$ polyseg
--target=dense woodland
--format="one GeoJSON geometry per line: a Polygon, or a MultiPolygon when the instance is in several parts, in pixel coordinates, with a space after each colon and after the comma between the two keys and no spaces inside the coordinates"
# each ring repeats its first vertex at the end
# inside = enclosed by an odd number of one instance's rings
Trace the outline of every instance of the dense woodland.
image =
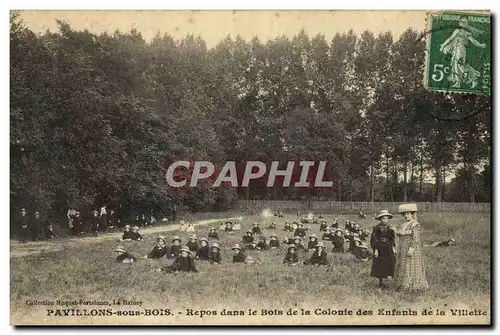
{"type": "Polygon", "coordinates": [[[236,199],[297,199],[307,197],[340,201],[489,201],[491,184],[491,98],[480,95],[432,93],[422,88],[426,38],[421,33],[410,29],[397,38],[388,33],[377,35],[367,31],[358,36],[352,32],[339,32],[330,42],[321,35],[309,36],[304,30],[292,38],[280,37],[266,42],[255,38],[249,41],[230,35],[210,50],[201,38],[192,35],[176,41],[165,32],[147,42],[138,31],[96,34],[73,30],[67,23],[59,22],[59,31],[37,34],[27,29],[17,14],[13,12],[10,25],[10,102],[11,200],[13,208],[25,207],[65,212],[69,205],[81,208],[109,203],[164,208],[174,204],[187,206],[192,210],[227,209],[236,199]],[[207,160],[221,167],[226,161],[328,160],[327,175],[335,184],[329,189],[267,187],[261,183],[251,183],[249,188],[211,187],[212,182],[199,183],[198,187],[169,188],[165,180],[167,167],[176,160],[207,160]],[[445,176],[455,176],[451,182],[445,183],[445,176]],[[435,182],[425,182],[430,175],[435,182]]]}

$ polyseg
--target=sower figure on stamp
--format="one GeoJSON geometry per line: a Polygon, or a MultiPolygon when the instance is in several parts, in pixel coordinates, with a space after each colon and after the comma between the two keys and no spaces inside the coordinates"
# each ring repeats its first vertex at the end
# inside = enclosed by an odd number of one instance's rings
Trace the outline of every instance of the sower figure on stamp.
{"type": "Polygon", "coordinates": [[[413,203],[409,204],[403,204],[398,207],[398,212],[403,215],[405,221],[401,226],[397,233],[399,240],[394,277],[398,290],[406,291],[416,293],[421,293],[429,288],[427,283],[423,256],[420,241],[420,224],[417,220],[417,205],[413,203]]]}
{"type": "Polygon", "coordinates": [[[483,31],[469,25],[466,17],[465,16],[459,19],[460,29],[455,29],[451,36],[440,46],[440,51],[451,56],[451,62],[450,60],[451,70],[448,79],[449,81],[455,83],[450,87],[459,88],[464,80],[466,84],[471,84],[471,88],[475,88],[478,84],[478,80],[480,76],[480,72],[475,69],[469,64],[467,64],[467,46],[471,43],[475,46],[481,48],[485,48],[486,44],[478,42],[473,36],[484,33],[483,31]]]}
{"type": "Polygon", "coordinates": [[[394,277],[394,269],[396,260],[395,253],[395,231],[389,227],[389,220],[394,216],[387,210],[382,210],[375,218],[381,222],[378,225],[374,227],[371,237],[370,244],[373,251],[373,261],[371,271],[371,276],[379,279],[379,287],[383,287],[383,278],[394,277]]]}

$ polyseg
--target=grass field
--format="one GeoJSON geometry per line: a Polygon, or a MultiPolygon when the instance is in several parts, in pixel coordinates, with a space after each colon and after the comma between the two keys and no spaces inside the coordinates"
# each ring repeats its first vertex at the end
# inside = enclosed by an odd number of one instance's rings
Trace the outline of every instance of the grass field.
{"type": "MultiPolygon", "coordinates": [[[[425,263],[430,289],[424,296],[416,297],[397,292],[392,289],[378,290],[377,279],[369,277],[371,262],[361,263],[349,254],[331,254],[331,243],[326,243],[331,265],[328,269],[307,266],[285,267],[282,263],[285,247],[260,253],[250,251],[249,254],[261,260],[259,265],[231,264],[232,254],[231,248],[256,219],[264,229],[270,221],[277,220],[277,231],[263,229],[265,236],[275,231],[280,239],[287,234],[281,230],[285,219],[292,221],[294,217],[264,219],[259,216],[247,216],[243,218],[241,231],[230,234],[219,231],[223,262],[219,267],[205,262],[197,262],[199,274],[167,274],[154,272],[163,262],[140,259],[136,264],[121,264],[113,262],[116,256],[111,250],[120,243],[136,256],[145,256],[154,245],[156,235],[149,235],[141,242],[101,241],[38,256],[11,258],[11,317],[14,324],[50,323],[65,324],[77,323],[118,324],[122,323],[163,324],[336,324],[490,323],[490,214],[465,213],[422,213],[419,217],[422,227],[421,243],[425,244],[451,237],[456,238],[457,246],[446,248],[424,248],[425,263]],[[142,306],[113,306],[117,309],[132,310],[147,308],[170,309],[174,315],[150,317],[97,316],[71,317],[48,317],[45,306],[27,306],[26,300],[131,300],[142,301],[142,306]],[[317,308],[327,311],[345,309],[373,311],[373,316],[314,315],[317,308]],[[379,309],[393,310],[418,310],[419,317],[377,315],[379,309]],[[486,310],[488,316],[453,316],[449,309],[486,310]],[[200,317],[185,315],[187,309],[216,311],[217,315],[200,317]],[[439,309],[446,312],[446,316],[421,316],[421,311],[426,308],[439,309]],[[222,316],[222,309],[244,311],[244,316],[222,316]],[[262,314],[262,309],[283,311],[284,315],[262,314]],[[288,309],[296,310],[300,314],[293,316],[286,315],[288,309]],[[311,310],[312,315],[301,315],[301,308],[311,310]],[[249,315],[248,308],[256,309],[257,315],[249,315]]],[[[352,219],[366,229],[377,223],[370,219],[358,220],[353,216],[340,216],[342,226],[345,219],[352,219]]],[[[209,226],[197,226],[196,231],[198,237],[207,236],[209,226]]],[[[167,237],[179,234],[186,242],[188,233],[166,232],[167,237]]],[[[56,307],[51,308],[101,308],[97,306],[56,307]]],[[[319,236],[319,226],[311,225],[312,231],[319,236]]],[[[334,216],[327,216],[326,221],[331,223],[334,216]]],[[[401,217],[392,220],[397,223],[401,217]]]]}

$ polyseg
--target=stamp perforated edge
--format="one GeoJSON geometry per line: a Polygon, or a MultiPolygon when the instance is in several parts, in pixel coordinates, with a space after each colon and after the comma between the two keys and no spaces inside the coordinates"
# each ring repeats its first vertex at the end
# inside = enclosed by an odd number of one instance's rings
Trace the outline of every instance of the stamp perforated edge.
{"type": "Polygon", "coordinates": [[[425,26],[427,30],[423,32],[426,36],[426,43],[424,68],[423,77],[423,85],[426,90],[430,92],[439,93],[469,94],[479,94],[486,95],[491,97],[491,92],[490,94],[482,92],[452,91],[444,89],[430,89],[428,86],[428,77],[427,73],[430,60],[430,47],[432,31],[431,30],[432,20],[432,16],[438,16],[443,14],[444,12],[449,13],[474,14],[489,16],[492,16],[492,10],[441,10],[439,11],[430,11],[426,12],[426,22],[425,26]]]}

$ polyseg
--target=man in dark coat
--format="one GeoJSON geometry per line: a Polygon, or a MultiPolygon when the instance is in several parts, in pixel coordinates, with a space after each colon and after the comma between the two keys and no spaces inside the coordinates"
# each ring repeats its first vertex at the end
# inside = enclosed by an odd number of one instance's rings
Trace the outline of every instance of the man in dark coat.
{"type": "Polygon", "coordinates": [[[31,230],[32,238],[33,241],[35,241],[39,238],[40,232],[43,227],[43,221],[39,211],[37,211],[34,213],[34,217],[32,218],[30,230],[31,230]]]}
{"type": "Polygon", "coordinates": [[[26,243],[26,239],[28,238],[29,232],[29,220],[27,216],[27,212],[25,208],[22,208],[18,220],[17,224],[18,234],[18,241],[21,243],[26,243]]]}

